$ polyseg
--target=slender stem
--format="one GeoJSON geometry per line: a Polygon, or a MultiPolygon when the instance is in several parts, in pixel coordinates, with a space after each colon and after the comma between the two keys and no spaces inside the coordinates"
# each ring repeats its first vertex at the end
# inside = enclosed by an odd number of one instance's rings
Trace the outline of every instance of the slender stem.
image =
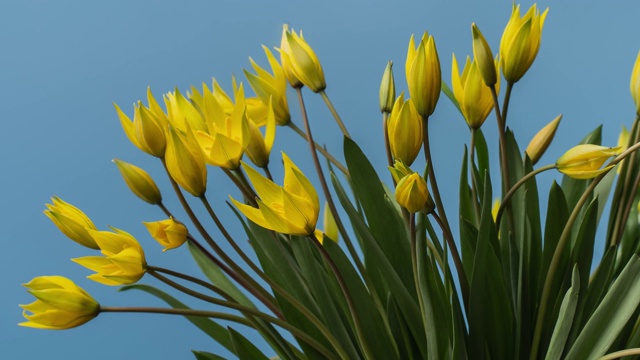
{"type": "Polygon", "coordinates": [[[475,158],[475,139],[477,130],[475,128],[471,128],[470,151],[469,155],[470,163],[470,174],[472,182],[471,192],[472,194],[472,200],[475,211],[476,219],[476,224],[479,224],[480,220],[480,214],[481,214],[479,202],[478,203],[477,188],[478,188],[474,172],[475,158]]]}
{"type": "MultiPolygon", "coordinates": [[[[622,199],[627,198],[630,204],[636,196],[625,196],[632,193],[628,191],[628,185],[631,180],[633,165],[635,162],[635,154],[627,161],[620,165],[625,168],[625,177],[621,184],[622,188],[620,194],[622,199]]],[[[621,222],[626,222],[627,217],[621,218],[620,213],[622,212],[625,201],[620,201],[617,205],[616,217],[612,234],[610,241],[610,245],[615,245],[620,241],[623,228],[621,222]]],[[[640,124],[638,124],[640,117],[637,117],[634,126],[634,133],[627,145],[632,145],[640,141],[640,124]]]]}
{"type": "Polygon", "coordinates": [[[165,214],[165,215],[169,217],[173,217],[171,213],[162,202],[160,202],[156,205],[158,205],[165,214]]]}
{"type": "MultiPolygon", "coordinates": [[[[383,112],[383,128],[384,144],[387,158],[388,166],[393,167],[394,163],[393,164],[393,159],[390,147],[389,137],[388,130],[388,126],[389,112],[383,112]]],[[[395,184],[395,179],[394,182],[395,184]]]]}
{"type": "Polygon", "coordinates": [[[506,124],[507,117],[508,113],[509,103],[510,105],[510,99],[514,83],[512,82],[507,82],[507,87],[506,87],[504,99],[503,104],[503,110],[501,114],[504,123],[506,124]]]}
{"type": "Polygon", "coordinates": [[[264,165],[266,166],[262,167],[263,171],[264,171],[267,178],[273,182],[273,177],[268,166],[269,165],[264,165]]]}
{"type": "Polygon", "coordinates": [[[245,184],[236,176],[229,170],[225,168],[221,168],[225,174],[229,177],[236,186],[243,194],[244,198],[253,206],[257,206],[257,203],[255,201],[255,194],[252,189],[245,184]]]}
{"type": "MultiPolygon", "coordinates": [[[[318,143],[314,142],[315,149],[318,151],[335,166],[346,176],[349,177],[349,172],[347,168],[342,164],[325,149],[320,145],[318,143]]],[[[307,135],[305,132],[292,122],[290,121],[287,125],[295,132],[300,136],[306,140],[307,140],[307,135]]]]}
{"type": "MultiPolygon", "coordinates": [[[[188,309],[155,308],[151,307],[110,307],[100,306],[100,312],[116,312],[127,313],[131,312],[142,313],[153,313],[188,316],[197,316],[211,318],[215,318],[234,322],[245,325],[249,327],[253,327],[251,323],[246,319],[240,316],[228,314],[228,313],[188,309]]],[[[270,322],[290,332],[295,336],[306,343],[311,346],[329,359],[336,359],[335,355],[322,345],[310,336],[300,331],[287,322],[262,313],[256,314],[256,316],[261,318],[266,321],[270,322]]]]}
{"type": "Polygon", "coordinates": [[[469,296],[470,288],[459,253],[451,233],[446,227],[442,218],[437,214],[437,213],[433,212],[431,214],[434,218],[443,232],[446,242],[451,250],[451,253],[456,269],[464,303],[466,308],[468,308],[469,302],[469,296]]]}
{"type": "Polygon", "coordinates": [[[351,138],[347,129],[332,103],[329,98],[325,91],[326,90],[323,90],[319,92],[319,93],[332,114],[336,122],[340,128],[344,136],[348,138],[351,138]]]}
{"type": "Polygon", "coordinates": [[[155,273],[164,273],[168,275],[172,276],[188,281],[212,291],[230,301],[234,300],[231,296],[221,289],[214,285],[198,278],[166,268],[148,265],[147,266],[147,271],[155,273]]]}
{"type": "MultiPolygon", "coordinates": [[[[425,299],[423,298],[420,284],[419,275],[418,259],[417,258],[418,254],[416,234],[416,217],[415,213],[410,214],[409,227],[411,254],[412,267],[414,280],[414,284],[416,292],[423,321],[423,325],[425,328],[425,333],[427,333],[427,326],[431,326],[426,321],[426,316],[425,299]]],[[[425,249],[420,249],[421,252],[425,249]]]]}
{"type": "Polygon", "coordinates": [[[517,190],[529,180],[538,174],[548,170],[555,169],[556,165],[554,164],[544,166],[532,171],[525,175],[520,179],[514,185],[506,194],[502,200],[497,213],[495,223],[497,228],[499,228],[503,212],[506,205],[517,190]]]}
{"type": "Polygon", "coordinates": [[[598,359],[601,360],[611,360],[633,355],[640,355],[640,348],[630,348],[632,349],[627,349],[618,351],[611,353],[608,354],[598,359]]]}
{"type": "Polygon", "coordinates": [[[632,207],[635,202],[635,194],[637,194],[637,191],[640,184],[640,172],[636,177],[634,182],[629,192],[632,196],[627,199],[625,208],[623,214],[621,218],[620,225],[615,245],[619,245],[622,239],[628,218],[632,207]]]}
{"type": "Polygon", "coordinates": [[[253,189],[244,172],[240,166],[239,168],[235,169],[232,171],[237,177],[241,183],[245,186],[248,191],[252,196],[252,200],[253,199],[257,196],[253,189]]]}

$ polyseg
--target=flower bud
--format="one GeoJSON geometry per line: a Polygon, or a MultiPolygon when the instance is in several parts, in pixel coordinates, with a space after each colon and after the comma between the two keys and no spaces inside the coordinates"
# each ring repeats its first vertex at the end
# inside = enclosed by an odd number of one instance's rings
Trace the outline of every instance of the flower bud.
{"type": "Polygon", "coordinates": [[[402,178],[406,176],[414,173],[415,172],[401,161],[397,159],[394,163],[393,167],[389,166],[388,168],[390,171],[393,178],[396,183],[400,181],[402,178]]]}
{"type": "MultiPolygon", "coordinates": [[[[290,121],[290,116],[286,94],[286,85],[287,81],[283,69],[269,49],[263,46],[266,55],[273,73],[272,75],[258,65],[250,58],[251,65],[256,72],[255,75],[245,70],[245,74],[252,88],[261,101],[265,108],[269,102],[273,102],[273,108],[275,115],[275,120],[278,125],[287,125],[290,121]]],[[[258,125],[263,125],[263,121],[258,121],[252,118],[258,125]]],[[[246,105],[249,107],[249,100],[246,105]]]]}
{"type": "Polygon", "coordinates": [[[172,179],[176,181],[181,187],[194,196],[198,197],[202,196],[206,192],[207,172],[204,157],[190,129],[188,131],[186,136],[178,132],[180,131],[169,125],[168,134],[167,150],[165,156],[166,167],[172,179]]]}
{"type": "Polygon", "coordinates": [[[166,124],[161,121],[153,112],[139,102],[135,105],[134,112],[134,117],[133,122],[115,103],[114,105],[123,128],[127,136],[132,143],[141,150],[155,157],[162,157],[165,151],[166,141],[163,128],[166,124]]]}
{"type": "Polygon", "coordinates": [[[272,104],[272,101],[269,101],[266,124],[265,135],[263,136],[258,127],[251,121],[247,121],[250,139],[246,148],[245,152],[251,161],[258,167],[266,167],[269,162],[270,154],[275,138],[276,125],[275,116],[272,104]]]}
{"type": "Polygon", "coordinates": [[[127,185],[132,192],[141,199],[153,205],[161,204],[162,199],[161,194],[156,184],[147,172],[136,166],[120,160],[118,159],[111,160],[116,164],[127,185]]]}
{"type": "Polygon", "coordinates": [[[614,166],[610,165],[600,169],[606,160],[613,156],[618,155],[622,150],[618,147],[613,148],[590,144],[582,144],[574,147],[569,150],[557,160],[556,164],[558,171],[575,179],[590,179],[608,171],[614,166]]]}
{"type": "Polygon", "coordinates": [[[403,100],[403,93],[396,99],[388,120],[387,125],[390,149],[394,159],[399,160],[408,166],[412,164],[421,149],[423,141],[423,122],[421,117],[415,108],[411,99],[403,100]]]}
{"type": "Polygon", "coordinates": [[[174,220],[173,217],[165,220],[153,222],[142,222],[146,227],[153,238],[164,247],[163,251],[176,248],[182,245],[187,239],[188,231],[184,224],[174,220]]]}
{"type": "Polygon", "coordinates": [[[295,31],[289,29],[286,23],[283,27],[283,35],[280,52],[282,65],[288,80],[294,88],[301,83],[317,93],[325,89],[326,85],[324,74],[318,58],[313,50],[303,38],[302,31],[299,36],[295,31]]]}
{"type": "Polygon", "coordinates": [[[413,173],[402,178],[396,186],[395,197],[398,204],[412,213],[419,212],[425,208],[429,195],[426,180],[417,173],[413,173]]]}
{"type": "Polygon", "coordinates": [[[473,50],[474,58],[484,82],[489,88],[497,83],[497,73],[493,54],[486,40],[483,35],[474,23],[472,23],[473,50]]]}
{"type": "Polygon", "coordinates": [[[441,72],[439,59],[434,39],[425,32],[420,42],[416,48],[413,35],[410,40],[405,67],[408,89],[412,100],[418,113],[425,118],[434,112],[441,90],[441,72]]]}
{"type": "Polygon", "coordinates": [[[539,131],[532,139],[525,151],[531,160],[532,164],[535,165],[539,160],[553,140],[555,134],[559,124],[562,118],[562,114],[558,116],[539,131]]]}
{"type": "Polygon", "coordinates": [[[92,221],[80,210],[74,206],[61,200],[59,197],[52,197],[53,204],[46,204],[47,209],[44,213],[59,229],[65,235],[72,240],[86,247],[94,249],[99,249],[99,247],[87,230],[97,230],[92,221]]]}
{"type": "Polygon", "coordinates": [[[386,68],[385,68],[381,82],[379,93],[380,108],[381,112],[385,113],[390,113],[394,103],[396,97],[395,92],[395,86],[393,74],[392,69],[393,64],[392,61],[388,61],[386,68]]]}
{"type": "Polygon", "coordinates": [[[640,115],[640,52],[639,52],[634,65],[630,81],[630,86],[631,94],[636,106],[636,113],[640,115]]]}

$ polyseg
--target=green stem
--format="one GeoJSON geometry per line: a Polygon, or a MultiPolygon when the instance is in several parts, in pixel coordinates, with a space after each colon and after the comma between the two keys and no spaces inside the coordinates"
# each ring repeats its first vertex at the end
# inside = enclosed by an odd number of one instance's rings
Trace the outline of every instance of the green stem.
{"type": "Polygon", "coordinates": [[[451,232],[446,229],[443,219],[435,212],[430,213],[434,218],[443,232],[447,246],[451,249],[451,253],[456,269],[464,303],[466,308],[468,309],[469,303],[469,298],[470,288],[458,250],[456,246],[453,238],[451,232]]]}
{"type": "Polygon", "coordinates": [[[629,194],[631,195],[627,199],[625,208],[620,221],[619,229],[617,232],[618,234],[615,245],[619,245],[622,239],[628,218],[630,214],[632,206],[635,204],[635,200],[638,189],[640,185],[640,172],[636,177],[634,182],[630,189],[629,194]]]}
{"type": "Polygon", "coordinates": [[[269,165],[264,165],[266,166],[262,167],[263,170],[268,179],[272,181],[273,183],[273,177],[268,166],[269,165]]]}
{"type": "MultiPolygon", "coordinates": [[[[315,149],[318,151],[328,160],[342,172],[345,176],[349,177],[349,172],[347,168],[342,164],[325,149],[320,145],[318,143],[314,142],[315,149]]],[[[307,135],[305,132],[292,122],[289,122],[287,125],[295,132],[300,136],[307,141],[307,135]]]]}
{"type": "Polygon", "coordinates": [[[471,193],[472,191],[472,200],[475,211],[476,219],[476,224],[479,224],[480,220],[480,213],[481,215],[480,206],[478,201],[477,190],[477,184],[474,172],[475,158],[475,139],[477,130],[475,128],[471,128],[470,151],[469,157],[470,161],[470,174],[472,182],[471,193]]]}
{"type": "Polygon", "coordinates": [[[235,175],[229,170],[225,168],[221,168],[223,171],[242,193],[245,199],[253,206],[257,206],[255,199],[255,194],[252,189],[245,184],[235,175]]]}
{"type": "MultiPolygon", "coordinates": [[[[419,269],[418,262],[418,254],[416,234],[416,217],[415,213],[410,214],[409,227],[410,240],[411,252],[411,257],[414,280],[414,286],[415,286],[422,318],[423,322],[423,326],[425,330],[425,334],[428,333],[427,327],[432,325],[431,324],[427,324],[425,303],[425,299],[423,297],[420,281],[419,269]]],[[[421,252],[425,249],[420,249],[421,252]]]]}
{"type": "Polygon", "coordinates": [[[505,91],[505,95],[503,103],[503,110],[501,114],[501,116],[505,124],[507,119],[509,105],[510,103],[510,99],[514,83],[512,82],[507,82],[507,86],[505,91]]]}
{"type": "Polygon", "coordinates": [[[632,349],[627,349],[618,351],[611,353],[608,354],[598,359],[601,360],[611,360],[633,355],[640,355],[640,348],[630,348],[632,349]]]}
{"type": "Polygon", "coordinates": [[[340,128],[344,136],[348,138],[351,138],[347,129],[332,103],[329,98],[325,91],[326,90],[321,90],[319,93],[323,99],[328,108],[332,114],[336,122],[340,128]]]}
{"type": "MultiPolygon", "coordinates": [[[[389,112],[383,112],[383,117],[382,121],[383,125],[383,130],[384,142],[385,150],[387,158],[388,166],[393,167],[394,164],[392,155],[390,147],[389,137],[388,130],[388,126],[389,112]]],[[[394,180],[394,186],[395,184],[395,178],[394,180]]]]}

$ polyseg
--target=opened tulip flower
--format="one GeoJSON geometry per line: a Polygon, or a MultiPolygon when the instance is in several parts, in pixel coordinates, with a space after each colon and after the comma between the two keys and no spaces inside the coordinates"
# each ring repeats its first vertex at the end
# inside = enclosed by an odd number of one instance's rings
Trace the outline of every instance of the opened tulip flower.
{"type": "MultiPolygon", "coordinates": [[[[455,98],[466,121],[470,128],[475,129],[479,129],[493,109],[494,105],[491,89],[485,83],[482,77],[476,60],[470,61],[468,56],[461,75],[455,55],[453,55],[452,66],[452,88],[455,98]]],[[[499,80],[496,84],[496,92],[499,91],[500,85],[499,80]]],[[[496,64],[492,60],[492,65],[495,69],[496,64]]]]}
{"type": "Polygon", "coordinates": [[[28,283],[22,285],[28,288],[29,293],[36,297],[36,301],[30,304],[19,306],[24,309],[23,316],[28,320],[17,325],[41,329],[60,330],[74,328],[87,322],[97,316],[100,310],[99,304],[87,292],[65,277],[59,276],[41,276],[33,279],[28,283]]]}
{"type": "Polygon", "coordinates": [[[73,261],[91,270],[97,273],[87,277],[99,283],[112,286],[132,284],[142,278],[146,270],[146,264],[144,252],[137,240],[131,235],[125,231],[113,228],[114,232],[106,231],[97,231],[93,230],[89,231],[91,235],[100,247],[101,251],[104,256],[91,256],[73,259],[73,261]]]}
{"type": "Polygon", "coordinates": [[[206,192],[207,172],[203,154],[192,132],[188,130],[187,134],[181,134],[177,128],[169,127],[168,133],[169,133],[165,158],[166,166],[171,177],[174,180],[184,189],[194,196],[198,197],[202,196],[206,192]]]}
{"type": "Polygon", "coordinates": [[[557,170],[566,175],[576,179],[590,179],[608,171],[614,166],[612,164],[604,168],[600,169],[603,164],[610,158],[619,154],[621,149],[618,147],[613,148],[590,144],[582,144],[574,147],[568,151],[557,160],[556,164],[557,170]]]}
{"type": "Polygon", "coordinates": [[[94,249],[99,249],[99,247],[87,230],[97,230],[92,221],[78,208],[64,201],[57,197],[52,197],[52,204],[46,204],[47,208],[44,213],[60,230],[67,237],[83,246],[94,249]]]}
{"type": "Polygon", "coordinates": [[[411,37],[408,50],[405,66],[407,83],[410,96],[419,114],[424,117],[431,115],[434,111],[441,91],[441,73],[440,64],[434,38],[425,32],[420,42],[416,48],[414,36],[411,37]]]}
{"type": "Polygon", "coordinates": [[[284,24],[280,52],[282,65],[289,81],[294,88],[295,79],[315,92],[323,91],[326,87],[325,79],[322,67],[316,54],[306,41],[305,41],[301,31],[299,35],[293,30],[284,24]]]}
{"type": "Polygon", "coordinates": [[[145,222],[143,223],[153,238],[164,247],[163,251],[165,251],[179,247],[187,240],[188,231],[184,224],[174,220],[173,217],[165,220],[153,222],[145,222]]]}
{"type": "Polygon", "coordinates": [[[118,159],[111,160],[116,164],[127,185],[132,192],[141,199],[153,205],[160,204],[162,200],[160,191],[155,183],[148,173],[141,168],[118,159]]]}
{"type": "Polygon", "coordinates": [[[283,153],[284,171],[284,187],[279,186],[249,166],[243,166],[258,196],[257,200],[258,208],[241,203],[231,197],[233,204],[251,221],[267,229],[286,234],[306,236],[314,233],[319,215],[319,201],[317,193],[310,182],[285,153],[283,153]]]}
{"type": "MultiPolygon", "coordinates": [[[[286,94],[286,79],[283,69],[269,49],[263,46],[266,55],[273,73],[273,75],[262,68],[251,58],[249,59],[256,74],[251,73],[246,70],[244,72],[252,88],[262,103],[266,107],[271,101],[275,115],[275,120],[278,125],[285,125],[289,123],[290,117],[286,94]]],[[[266,124],[266,118],[252,118],[256,125],[261,126],[266,124]]]]}
{"type": "Polygon", "coordinates": [[[403,100],[404,94],[402,93],[396,100],[390,114],[387,126],[390,150],[395,160],[398,160],[409,166],[411,165],[419,153],[423,143],[423,124],[421,116],[418,113],[411,99],[403,100]]]}
{"type": "Polygon", "coordinates": [[[514,83],[521,79],[530,67],[535,59],[539,50],[544,22],[548,11],[548,8],[541,14],[534,3],[524,16],[520,17],[520,5],[513,4],[511,17],[503,33],[500,44],[500,66],[502,70],[504,78],[510,83],[514,83]]]}

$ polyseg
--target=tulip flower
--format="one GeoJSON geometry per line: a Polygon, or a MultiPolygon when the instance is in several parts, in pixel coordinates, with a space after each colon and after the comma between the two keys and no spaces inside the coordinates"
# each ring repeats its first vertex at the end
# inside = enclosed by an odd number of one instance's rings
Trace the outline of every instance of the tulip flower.
{"type": "Polygon", "coordinates": [[[292,86],[297,88],[301,84],[306,86],[314,92],[318,92],[322,91],[326,88],[326,84],[324,74],[318,58],[313,50],[304,39],[301,31],[299,36],[294,30],[289,30],[288,25],[284,24],[280,52],[282,65],[286,76],[292,86]]]}
{"type": "Polygon", "coordinates": [[[480,73],[485,84],[489,87],[494,86],[497,82],[499,84],[496,67],[496,63],[492,52],[486,40],[483,35],[474,23],[472,23],[473,52],[474,56],[474,61],[477,65],[480,73]]]}
{"type": "Polygon", "coordinates": [[[411,98],[419,114],[424,117],[431,115],[434,111],[441,91],[441,75],[440,64],[434,39],[425,32],[420,42],[416,48],[413,35],[410,40],[405,67],[408,87],[411,98]]]}
{"type": "Polygon", "coordinates": [[[310,182],[285,153],[283,153],[284,171],[284,187],[277,185],[246,164],[243,166],[258,196],[257,200],[258,208],[246,205],[230,197],[234,205],[250,220],[260,226],[280,233],[304,236],[314,234],[319,214],[319,201],[317,193],[310,182]]]}
{"type": "Polygon", "coordinates": [[[418,212],[425,208],[426,205],[429,198],[429,193],[427,188],[427,184],[424,178],[417,173],[413,173],[403,177],[398,183],[395,190],[395,198],[398,204],[412,213],[418,212]]]}
{"type": "Polygon", "coordinates": [[[396,183],[400,181],[402,178],[406,176],[414,173],[414,171],[409,167],[399,160],[396,160],[393,165],[394,166],[388,166],[388,168],[393,178],[396,183]]]}
{"type": "Polygon", "coordinates": [[[143,222],[149,232],[154,239],[164,247],[163,252],[181,246],[187,239],[188,231],[184,224],[174,220],[173,217],[165,220],[153,222],[143,222]]]}
{"type": "Polygon", "coordinates": [[[511,17],[503,33],[500,44],[500,66],[502,70],[504,78],[510,83],[514,83],[521,79],[530,67],[535,59],[539,50],[544,22],[548,11],[548,7],[541,15],[535,4],[530,8],[524,16],[520,17],[520,6],[513,4],[511,17]]]}
{"type": "Polygon", "coordinates": [[[590,179],[608,171],[614,166],[612,164],[604,168],[600,169],[604,162],[611,157],[619,154],[621,149],[618,147],[613,148],[590,144],[582,144],[574,147],[568,151],[557,160],[556,165],[557,169],[562,173],[575,179],[590,179]]]}
{"type": "Polygon", "coordinates": [[[148,173],[141,168],[118,159],[111,160],[116,164],[127,185],[132,192],[141,199],[153,205],[161,204],[162,199],[160,191],[155,183],[148,173]]]}
{"type": "Polygon", "coordinates": [[[74,206],[64,201],[57,197],[52,197],[52,204],[46,204],[47,209],[44,213],[60,230],[66,236],[79,244],[92,249],[99,249],[98,245],[90,235],[87,230],[97,230],[92,221],[80,210],[74,206]]]}
{"type": "Polygon", "coordinates": [[[165,158],[166,166],[172,179],[176,181],[181,187],[194,196],[199,197],[203,195],[206,191],[207,173],[204,157],[192,132],[189,130],[186,135],[181,134],[178,130],[170,126],[167,133],[169,133],[165,158]]]}
{"type": "Polygon", "coordinates": [[[393,64],[392,61],[389,61],[385,69],[381,82],[379,93],[379,98],[380,108],[381,112],[385,113],[390,113],[394,103],[396,96],[394,79],[392,69],[393,64]]]}
{"type": "Polygon", "coordinates": [[[423,124],[421,116],[418,113],[411,99],[403,100],[404,94],[402,93],[396,100],[390,114],[387,126],[390,150],[395,160],[399,160],[408,166],[412,164],[421,149],[423,141],[423,124]]]}
{"type": "Polygon", "coordinates": [[[630,89],[633,100],[636,106],[636,112],[640,117],[640,52],[639,52],[634,65],[630,81],[630,89]]]}
{"type": "Polygon", "coordinates": [[[245,150],[246,153],[252,163],[259,167],[266,167],[269,162],[270,153],[275,139],[276,121],[272,103],[270,100],[268,107],[265,136],[264,137],[258,128],[252,121],[248,121],[250,140],[245,150]]]}
{"type": "Polygon", "coordinates": [[[553,139],[559,124],[562,118],[562,114],[561,114],[549,123],[538,132],[532,139],[528,145],[525,151],[534,165],[537,163],[548,147],[551,143],[553,139]]]}
{"type": "Polygon", "coordinates": [[[187,127],[195,131],[202,131],[206,130],[206,124],[202,114],[194,105],[191,101],[190,101],[176,88],[174,92],[170,92],[165,95],[165,102],[168,112],[169,124],[182,132],[187,132],[187,127]]]}
{"type": "Polygon", "coordinates": [[[89,230],[89,232],[99,246],[104,256],[91,256],[73,259],[71,260],[97,273],[88,276],[88,278],[100,283],[111,286],[132,284],[142,278],[146,270],[146,264],[144,252],[137,240],[131,235],[125,231],[113,228],[114,232],[89,230]]]}
{"type": "Polygon", "coordinates": [[[36,297],[36,301],[30,304],[20,306],[23,310],[23,316],[28,320],[17,325],[41,329],[60,330],[74,328],[87,322],[97,316],[100,310],[99,304],[84,290],[68,279],[61,276],[41,276],[33,279],[28,283],[22,285],[28,288],[29,293],[36,297]]]}
{"type": "MultiPolygon", "coordinates": [[[[244,70],[244,72],[252,88],[264,106],[272,102],[275,115],[275,120],[278,125],[286,125],[290,120],[290,116],[286,94],[286,78],[282,68],[269,49],[263,46],[266,55],[273,73],[273,76],[268,72],[256,64],[254,60],[249,58],[256,75],[244,70]]],[[[261,126],[265,124],[265,119],[252,118],[256,125],[261,126]]]]}
{"type": "Polygon", "coordinates": [[[166,120],[160,118],[151,110],[145,107],[139,102],[134,107],[134,117],[133,121],[122,111],[118,105],[114,104],[116,110],[122,126],[127,136],[132,143],[141,150],[153,156],[160,157],[164,155],[166,145],[166,141],[163,127],[166,126],[166,120]]]}
{"type": "MultiPolygon", "coordinates": [[[[452,85],[454,96],[469,127],[473,129],[479,129],[493,109],[494,105],[491,89],[485,83],[481,75],[479,67],[476,61],[471,62],[468,56],[461,75],[455,55],[453,55],[452,66],[452,85]]],[[[499,91],[500,83],[497,81],[496,90],[499,91]]],[[[492,61],[495,70],[496,63],[492,61]]]]}

